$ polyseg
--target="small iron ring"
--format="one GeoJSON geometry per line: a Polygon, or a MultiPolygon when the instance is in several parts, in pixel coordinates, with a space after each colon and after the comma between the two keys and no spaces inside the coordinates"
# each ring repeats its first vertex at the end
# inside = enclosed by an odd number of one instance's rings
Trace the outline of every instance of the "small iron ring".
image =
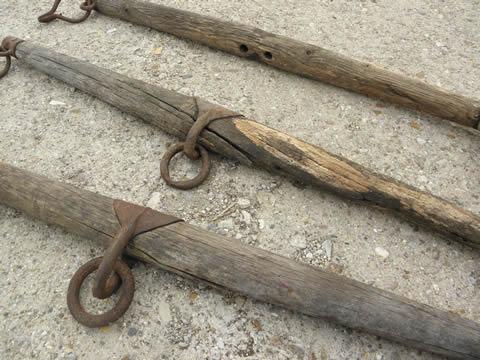
{"type": "Polygon", "coordinates": [[[5,57],[5,61],[6,61],[4,68],[0,73],[0,79],[4,77],[9,71],[11,66],[11,57],[12,53],[11,50],[6,50],[2,47],[0,47],[0,57],[5,57]]]}
{"type": "Polygon", "coordinates": [[[93,0],[86,0],[80,5],[80,9],[86,11],[86,12],[90,12],[94,10],[96,4],[94,3],[97,1],[93,0]]]}
{"type": "Polygon", "coordinates": [[[56,12],[62,0],[55,0],[55,1],[50,11],[38,17],[38,21],[43,23],[47,23],[57,19],[65,21],[71,23],[80,23],[86,20],[90,15],[95,6],[95,0],[85,0],[80,6],[81,9],[85,11],[85,14],[77,18],[72,18],[64,16],[61,13],[57,14],[56,12]]]}
{"type": "Polygon", "coordinates": [[[167,150],[162,159],[160,165],[161,175],[164,180],[168,185],[178,189],[184,190],[188,190],[196,187],[203,183],[208,176],[210,171],[211,165],[208,152],[203,146],[197,144],[195,149],[198,149],[200,153],[200,157],[202,164],[200,171],[198,175],[192,179],[183,181],[176,181],[171,179],[169,170],[169,166],[172,159],[175,155],[183,151],[186,144],[182,142],[173,145],[167,150]]]}
{"type": "Polygon", "coordinates": [[[79,268],[70,281],[67,294],[67,301],[68,307],[72,315],[77,321],[85,326],[92,328],[96,328],[106,326],[122,317],[129,307],[133,299],[135,288],[133,274],[127,265],[122,260],[117,260],[114,266],[115,273],[122,279],[122,285],[120,289],[120,298],[114,308],[103,314],[92,314],[87,312],[82,305],[80,301],[80,292],[81,286],[85,279],[98,268],[103,258],[99,257],[88,262],[79,268]]]}

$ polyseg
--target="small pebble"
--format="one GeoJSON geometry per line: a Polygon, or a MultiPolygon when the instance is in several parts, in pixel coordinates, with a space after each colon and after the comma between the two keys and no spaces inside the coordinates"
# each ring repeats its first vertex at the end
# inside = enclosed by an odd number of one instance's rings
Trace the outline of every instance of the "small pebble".
{"type": "Polygon", "coordinates": [[[127,332],[128,336],[132,337],[136,335],[138,331],[136,328],[132,327],[130,327],[127,332]]]}
{"type": "Polygon", "coordinates": [[[389,256],[389,252],[385,249],[381,247],[376,247],[375,249],[375,253],[380,256],[384,258],[385,259],[389,256]]]}
{"type": "Polygon", "coordinates": [[[154,208],[156,208],[160,202],[161,200],[161,194],[158,192],[153,192],[150,199],[149,199],[147,203],[147,207],[154,208]]]}
{"type": "Polygon", "coordinates": [[[291,242],[292,246],[293,246],[300,249],[305,249],[307,246],[307,242],[305,236],[301,234],[297,234],[295,235],[294,235],[291,242]]]}
{"type": "Polygon", "coordinates": [[[331,240],[329,239],[322,243],[322,247],[325,252],[327,258],[330,260],[332,256],[332,245],[333,245],[331,240]]]}
{"type": "Polygon", "coordinates": [[[241,209],[245,209],[249,207],[250,207],[250,200],[243,198],[239,198],[237,202],[239,206],[241,209]]]}
{"type": "Polygon", "coordinates": [[[66,103],[60,101],[52,100],[49,104],[53,106],[66,106],[66,103]]]}
{"type": "Polygon", "coordinates": [[[227,219],[223,220],[219,222],[218,226],[221,228],[229,229],[233,228],[234,224],[232,217],[227,219]]]}
{"type": "Polygon", "coordinates": [[[263,219],[259,219],[258,221],[259,229],[262,230],[265,228],[265,221],[263,219]]]}
{"type": "Polygon", "coordinates": [[[250,213],[247,212],[243,210],[241,212],[243,220],[246,223],[244,224],[250,225],[251,223],[251,217],[250,213]]]}

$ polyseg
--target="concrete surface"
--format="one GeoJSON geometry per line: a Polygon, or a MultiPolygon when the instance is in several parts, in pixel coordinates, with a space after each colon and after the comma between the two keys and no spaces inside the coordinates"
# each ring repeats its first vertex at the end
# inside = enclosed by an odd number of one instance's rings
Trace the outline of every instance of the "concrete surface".
{"type": "MultiPolygon", "coordinates": [[[[317,189],[297,187],[282,178],[217,157],[209,181],[197,191],[183,192],[170,189],[159,180],[159,160],[168,145],[176,140],[155,128],[25,66],[15,63],[10,74],[0,82],[0,160],[94,191],[152,206],[179,216],[191,222],[276,253],[333,271],[480,322],[480,253],[396,218],[346,201],[317,189]]],[[[80,239],[0,205],[0,359],[323,359],[439,359],[432,355],[232,294],[222,293],[141,264],[134,269],[137,290],[132,307],[117,324],[98,330],[86,329],[72,320],[64,300],[69,278],[80,265],[103,251],[91,240],[80,239]]],[[[181,40],[97,14],[85,23],[74,26],[58,22],[47,26],[37,23],[35,17],[50,7],[52,0],[0,0],[0,34],[23,37],[116,71],[187,94],[193,94],[227,106],[271,126],[290,133],[378,171],[452,201],[476,213],[480,213],[480,136],[444,121],[388,105],[181,40]]],[[[309,0],[239,1],[150,0],[156,2],[245,23],[303,40],[428,81],[460,93],[480,98],[480,24],[478,0],[320,1],[309,0]]],[[[189,175],[195,168],[179,160],[177,171],[189,175]]],[[[77,1],[64,1],[65,14],[77,11],[77,1]]]]}

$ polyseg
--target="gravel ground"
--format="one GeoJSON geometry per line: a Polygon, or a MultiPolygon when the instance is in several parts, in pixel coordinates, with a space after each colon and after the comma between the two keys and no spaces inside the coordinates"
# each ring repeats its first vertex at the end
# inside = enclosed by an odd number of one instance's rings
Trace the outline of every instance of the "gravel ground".
{"type": "MultiPolygon", "coordinates": [[[[159,130],[21,64],[15,63],[10,74],[0,82],[0,160],[89,190],[151,206],[240,241],[365,282],[480,322],[480,253],[373,209],[357,205],[317,189],[299,187],[282,178],[217,157],[209,181],[196,191],[184,192],[173,190],[159,180],[159,160],[168,145],[176,141],[159,130]]],[[[438,357],[342,327],[228,293],[216,291],[205,286],[141,264],[134,268],[137,290],[132,307],[119,322],[99,330],[86,329],[71,319],[64,299],[69,279],[79,266],[102,251],[93,240],[84,240],[0,205],[0,292],[0,357],[4,359],[319,359],[434,359],[438,357]]],[[[96,14],[88,22],[74,26],[58,22],[47,26],[36,23],[36,17],[50,6],[51,0],[0,0],[0,34],[22,37],[138,79],[216,102],[385,174],[449,200],[480,214],[479,135],[435,118],[388,105],[157,32],[96,14]]],[[[331,49],[480,99],[480,24],[478,0],[320,1],[309,0],[239,1],[149,0],[252,25],[331,49]]],[[[189,175],[196,169],[179,160],[176,171],[189,175]]],[[[66,13],[77,9],[77,1],[65,1],[66,13]]]]}

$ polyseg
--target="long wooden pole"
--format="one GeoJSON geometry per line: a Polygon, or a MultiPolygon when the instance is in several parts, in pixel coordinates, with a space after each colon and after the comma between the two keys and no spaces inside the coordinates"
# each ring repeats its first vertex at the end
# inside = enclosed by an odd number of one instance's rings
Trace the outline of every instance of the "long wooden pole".
{"type": "MultiPolygon", "coordinates": [[[[457,240],[474,247],[480,247],[480,216],[432,195],[421,191],[390,178],[376,174],[366,168],[281,132],[272,129],[224,108],[223,113],[231,113],[229,120],[214,121],[202,132],[200,142],[207,148],[225,156],[235,159],[247,165],[257,165],[273,172],[282,174],[301,182],[321,187],[349,199],[389,210],[402,215],[414,222],[426,225],[457,240]]],[[[161,128],[168,133],[184,139],[199,113],[200,109],[205,110],[216,106],[203,100],[181,94],[142,82],[114,72],[36,45],[27,41],[19,44],[16,51],[18,59],[49,75],[61,80],[106,102],[124,111],[161,128]]]]}
{"type": "Polygon", "coordinates": [[[190,12],[138,0],[96,0],[96,10],[104,14],[202,43],[213,48],[219,49],[235,55],[248,58],[297,74],[366,95],[437,116],[476,129],[480,128],[480,104],[478,100],[454,94],[445,90],[408,77],[385,70],[374,65],[358,61],[311,44],[304,43],[287,37],[274,34],[250,26],[228,22],[190,12]]]}
{"type": "MultiPolygon", "coordinates": [[[[480,324],[430,307],[345,277],[318,269],[263,250],[244,245],[238,242],[185,223],[176,223],[139,236],[132,241],[127,250],[128,254],[148,263],[190,278],[199,279],[223,288],[230,289],[259,300],[278,305],[315,317],[324,318],[349,327],[378,335],[423,350],[458,359],[480,359],[480,324]]],[[[113,199],[43,177],[0,162],[0,202],[48,223],[63,226],[69,231],[85,237],[97,239],[107,246],[117,232],[119,225],[113,209],[113,199]]]]}

